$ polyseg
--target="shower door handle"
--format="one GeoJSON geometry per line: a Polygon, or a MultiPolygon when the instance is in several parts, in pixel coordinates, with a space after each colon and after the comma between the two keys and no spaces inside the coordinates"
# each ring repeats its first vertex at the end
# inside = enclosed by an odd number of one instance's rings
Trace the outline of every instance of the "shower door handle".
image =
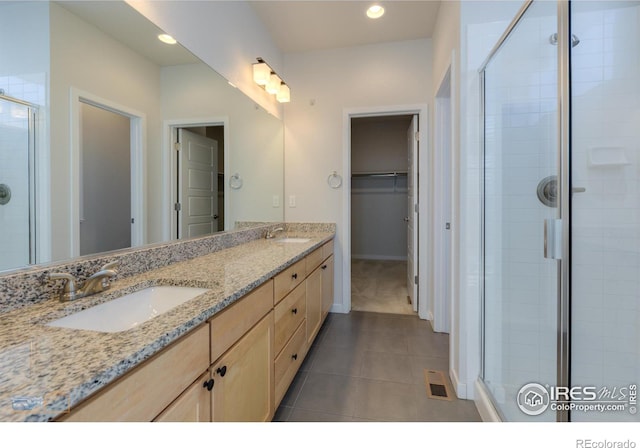
{"type": "Polygon", "coordinates": [[[558,260],[562,259],[562,219],[544,219],[544,257],[550,259],[554,259],[558,260]]]}

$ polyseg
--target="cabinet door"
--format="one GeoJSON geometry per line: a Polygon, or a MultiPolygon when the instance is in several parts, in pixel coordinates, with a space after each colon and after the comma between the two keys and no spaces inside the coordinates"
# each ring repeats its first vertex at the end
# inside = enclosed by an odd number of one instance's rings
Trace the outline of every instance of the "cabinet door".
{"type": "Polygon", "coordinates": [[[309,275],[306,280],[306,298],[307,302],[306,307],[307,331],[307,344],[310,346],[318,331],[322,322],[322,296],[321,292],[322,284],[322,270],[319,268],[309,275]]]}
{"type": "Polygon", "coordinates": [[[212,393],[212,421],[241,422],[249,422],[270,421],[273,415],[274,403],[273,351],[274,335],[274,328],[273,311],[271,311],[217,361],[211,366],[211,375],[215,382],[212,393]]]}
{"type": "Polygon", "coordinates": [[[202,376],[154,420],[158,422],[211,422],[211,393],[207,386],[209,386],[210,376],[209,371],[202,376]]]}
{"type": "Polygon", "coordinates": [[[322,319],[324,320],[334,302],[334,256],[332,255],[321,265],[322,275],[322,319]]]}

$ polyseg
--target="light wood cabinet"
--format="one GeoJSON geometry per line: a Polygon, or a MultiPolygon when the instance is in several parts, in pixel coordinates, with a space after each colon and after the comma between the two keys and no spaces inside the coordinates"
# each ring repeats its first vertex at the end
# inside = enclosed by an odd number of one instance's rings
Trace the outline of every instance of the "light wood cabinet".
{"type": "Polygon", "coordinates": [[[270,312],[217,361],[211,367],[211,373],[214,384],[212,392],[212,421],[227,422],[270,421],[273,415],[274,409],[273,343],[274,329],[273,312],[270,312]]]}
{"type": "Polygon", "coordinates": [[[275,305],[297,286],[304,281],[306,274],[306,260],[302,259],[280,273],[274,277],[274,300],[273,304],[275,305]]]}
{"type": "Polygon", "coordinates": [[[322,321],[326,317],[334,302],[334,256],[330,255],[321,266],[322,278],[322,321]]]}
{"type": "Polygon", "coordinates": [[[322,323],[322,268],[317,268],[306,278],[306,289],[307,311],[306,315],[307,325],[307,344],[311,345],[322,323]]]}
{"type": "Polygon", "coordinates": [[[275,402],[279,404],[286,392],[297,372],[306,354],[307,349],[306,338],[306,321],[303,321],[297,329],[289,341],[277,357],[274,364],[275,390],[275,402]]]}
{"type": "Polygon", "coordinates": [[[210,373],[207,371],[178,398],[153,421],[160,422],[211,422],[211,388],[213,384],[210,377],[210,373]]]}
{"type": "Polygon", "coordinates": [[[278,354],[305,318],[307,310],[306,283],[302,283],[296,287],[293,291],[277,304],[274,310],[275,326],[274,352],[278,354]]]}

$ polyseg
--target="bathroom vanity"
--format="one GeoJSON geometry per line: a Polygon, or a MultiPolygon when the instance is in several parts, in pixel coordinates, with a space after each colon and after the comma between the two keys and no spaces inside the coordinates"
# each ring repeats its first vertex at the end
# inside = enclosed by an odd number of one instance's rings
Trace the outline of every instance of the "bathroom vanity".
{"type": "MultiPolygon", "coordinates": [[[[51,299],[0,314],[0,402],[0,421],[269,421],[290,385],[333,302],[333,246],[334,228],[308,228],[296,231],[294,240],[258,238],[116,280],[107,292],[66,303],[51,299]],[[51,321],[138,290],[159,285],[189,286],[207,289],[203,293],[128,330],[109,333],[48,326],[51,321]]],[[[295,233],[289,228],[283,238],[295,233]]]]}

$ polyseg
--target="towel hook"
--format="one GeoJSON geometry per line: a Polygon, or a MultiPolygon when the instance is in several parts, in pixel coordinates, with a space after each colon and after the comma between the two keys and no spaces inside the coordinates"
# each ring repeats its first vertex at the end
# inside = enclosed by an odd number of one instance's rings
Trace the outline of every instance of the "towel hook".
{"type": "Polygon", "coordinates": [[[339,188],[342,184],[342,177],[335,171],[334,171],[328,176],[327,181],[328,185],[332,188],[335,189],[339,188]]]}

